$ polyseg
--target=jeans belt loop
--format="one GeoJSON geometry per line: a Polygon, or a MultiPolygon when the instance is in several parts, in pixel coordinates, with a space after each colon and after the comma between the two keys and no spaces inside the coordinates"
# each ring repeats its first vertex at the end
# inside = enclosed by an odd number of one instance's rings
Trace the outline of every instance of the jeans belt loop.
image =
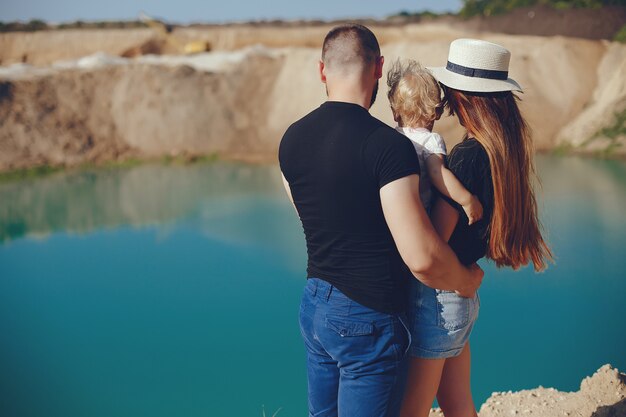
{"type": "Polygon", "coordinates": [[[313,288],[312,290],[313,294],[313,297],[315,297],[317,293],[318,285],[318,280],[314,279],[311,280],[313,288]]]}
{"type": "Polygon", "coordinates": [[[328,287],[327,293],[325,294],[326,298],[326,301],[330,301],[329,300],[333,291],[334,286],[329,284],[328,287]]]}

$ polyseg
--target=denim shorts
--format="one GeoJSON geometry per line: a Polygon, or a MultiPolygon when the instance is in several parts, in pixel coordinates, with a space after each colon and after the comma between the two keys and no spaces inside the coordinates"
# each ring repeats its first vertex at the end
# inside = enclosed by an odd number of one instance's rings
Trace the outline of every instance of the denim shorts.
{"type": "Polygon", "coordinates": [[[447,358],[458,356],[462,351],[470,336],[474,323],[478,316],[480,301],[477,293],[474,298],[467,298],[461,297],[452,291],[448,291],[433,289],[414,279],[411,286],[411,300],[409,310],[409,324],[412,336],[411,351],[412,356],[429,359],[447,358]]]}

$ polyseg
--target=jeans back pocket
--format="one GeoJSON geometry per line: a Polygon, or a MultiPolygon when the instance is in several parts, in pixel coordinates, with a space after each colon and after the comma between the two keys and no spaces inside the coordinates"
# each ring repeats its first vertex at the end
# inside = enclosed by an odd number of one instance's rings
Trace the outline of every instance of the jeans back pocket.
{"type": "Polygon", "coordinates": [[[326,316],[326,326],[337,333],[342,337],[359,336],[364,336],[374,334],[374,327],[373,323],[356,321],[344,318],[326,316]]]}

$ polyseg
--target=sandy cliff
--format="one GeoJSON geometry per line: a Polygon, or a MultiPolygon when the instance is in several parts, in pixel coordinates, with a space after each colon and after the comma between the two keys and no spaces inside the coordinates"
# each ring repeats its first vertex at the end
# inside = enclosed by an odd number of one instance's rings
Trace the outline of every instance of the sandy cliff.
{"type": "Polygon", "coordinates": [[[618,44],[610,44],[597,69],[597,85],[590,100],[586,103],[585,108],[560,130],[556,138],[557,144],[590,150],[618,149],[622,154],[626,153],[625,119],[626,105],[626,46],[618,44]]]}
{"type": "MultiPolygon", "coordinates": [[[[119,58],[111,53],[143,40],[142,30],[128,30],[128,39],[119,38],[114,30],[108,54],[99,53],[79,59],[55,61],[52,65],[35,66],[16,64],[0,67],[0,171],[39,165],[72,165],[133,157],[148,158],[166,155],[195,155],[218,154],[228,157],[259,160],[274,160],[280,137],[289,124],[319,105],[325,98],[324,89],[317,76],[318,47],[277,47],[286,44],[318,43],[328,27],[314,26],[298,33],[292,28],[257,29],[259,40],[273,37],[275,47],[259,46],[230,51],[219,51],[192,56],[146,56],[133,59],[119,58]]],[[[570,38],[482,34],[474,36],[505,45],[512,51],[511,74],[525,88],[521,105],[533,130],[537,149],[547,150],[566,145],[582,152],[609,149],[615,154],[626,154],[623,135],[616,138],[604,138],[597,133],[617,120],[626,107],[626,46],[614,43],[570,38]]],[[[383,51],[388,63],[397,57],[414,58],[426,65],[440,65],[445,63],[449,41],[467,34],[442,25],[408,25],[380,29],[383,51]]],[[[462,130],[451,117],[437,123],[436,128],[452,146],[461,138],[462,130]]],[[[378,100],[371,112],[389,124],[393,123],[387,99],[385,83],[382,79],[378,100]]],[[[230,29],[223,31],[221,43],[233,46],[257,30],[251,27],[235,36],[230,29]]],[[[69,32],[54,32],[62,43],[82,34],[69,32]]],[[[52,40],[31,40],[39,34],[24,34],[36,46],[52,40]]],[[[68,46],[68,59],[77,52],[68,46]]],[[[10,43],[4,34],[0,43],[10,43]]],[[[12,50],[23,48],[17,41],[12,50]]]]}
{"type": "Polygon", "coordinates": [[[195,69],[187,65],[168,66],[134,62],[119,64],[106,63],[90,68],[55,69],[40,73],[20,73],[19,77],[0,82],[0,170],[27,167],[40,164],[72,166],[89,161],[97,162],[131,157],[150,158],[166,155],[204,155],[217,153],[232,156],[243,153],[253,159],[260,155],[267,158],[276,141],[261,121],[267,113],[272,86],[283,59],[253,52],[227,71],[216,72],[195,69]]]}

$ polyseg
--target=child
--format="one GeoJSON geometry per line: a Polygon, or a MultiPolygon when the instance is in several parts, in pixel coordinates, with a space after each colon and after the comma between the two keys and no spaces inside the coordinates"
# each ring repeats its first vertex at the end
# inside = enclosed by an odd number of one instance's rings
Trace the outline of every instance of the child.
{"type": "Polygon", "coordinates": [[[432,199],[431,184],[442,194],[452,199],[462,206],[470,225],[482,219],[483,208],[476,196],[471,194],[445,165],[446,146],[444,140],[439,134],[432,132],[434,122],[441,117],[443,106],[441,99],[441,91],[439,85],[430,72],[415,61],[409,60],[404,63],[397,60],[387,74],[387,82],[389,89],[388,95],[395,121],[398,123],[397,130],[405,135],[413,142],[422,170],[420,177],[420,196],[425,208],[429,213],[432,199]]]}

